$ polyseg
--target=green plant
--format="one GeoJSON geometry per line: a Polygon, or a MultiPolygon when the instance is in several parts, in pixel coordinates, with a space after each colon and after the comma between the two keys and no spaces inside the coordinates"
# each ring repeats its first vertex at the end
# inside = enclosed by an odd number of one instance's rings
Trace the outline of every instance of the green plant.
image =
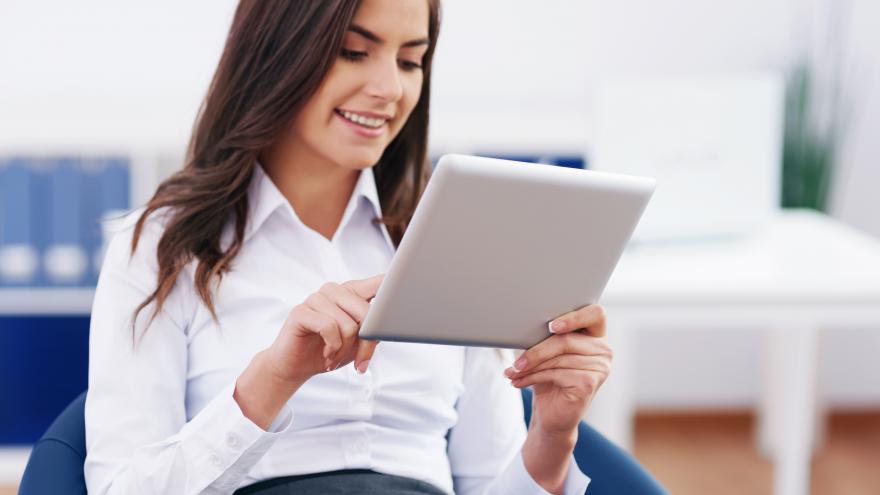
{"type": "Polygon", "coordinates": [[[795,66],[789,77],[786,90],[784,140],[782,162],[782,206],[793,208],[810,208],[820,211],[826,211],[828,194],[833,178],[833,170],[837,147],[839,128],[836,110],[836,101],[833,97],[829,102],[830,106],[828,124],[822,127],[817,121],[819,94],[815,80],[807,63],[800,63],[795,66]]]}

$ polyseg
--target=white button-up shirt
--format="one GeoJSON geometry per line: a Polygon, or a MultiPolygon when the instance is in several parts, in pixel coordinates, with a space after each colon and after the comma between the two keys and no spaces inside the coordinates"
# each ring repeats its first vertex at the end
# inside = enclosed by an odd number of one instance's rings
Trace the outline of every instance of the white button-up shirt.
{"type": "MultiPolygon", "coordinates": [[[[87,447],[85,476],[90,494],[172,493],[176,494],[229,493],[242,486],[280,476],[359,468],[420,479],[452,494],[546,494],[528,475],[519,452],[526,435],[520,393],[503,375],[503,356],[493,349],[386,342],[379,343],[366,375],[357,374],[352,365],[313,377],[298,390],[266,432],[244,416],[233,398],[234,383],[256,353],[272,344],[289,311],[326,282],[364,278],[386,272],[395,250],[385,228],[371,221],[382,214],[372,170],[363,170],[332,241],[304,225],[269,177],[257,165],[248,191],[250,208],[243,248],[214,293],[219,327],[201,301],[194,287],[195,262],[188,264],[149,330],[142,332],[154,306],[143,309],[137,320],[138,344],[133,346],[131,323],[132,311],[156,288],[157,279],[156,248],[166,220],[161,211],[146,222],[136,253],[130,255],[133,225],[141,210],[128,216],[110,243],[95,294],[91,320],[89,386],[85,412],[87,447]]],[[[589,481],[571,458],[565,493],[583,494],[589,481]]],[[[232,237],[228,228],[222,240],[225,247],[232,237]]]]}

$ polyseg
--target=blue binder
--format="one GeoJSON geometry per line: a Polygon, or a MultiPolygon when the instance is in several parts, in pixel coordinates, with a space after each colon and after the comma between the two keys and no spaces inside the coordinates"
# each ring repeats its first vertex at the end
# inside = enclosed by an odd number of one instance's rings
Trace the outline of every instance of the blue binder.
{"type": "Polygon", "coordinates": [[[83,206],[83,177],[78,158],[58,158],[49,176],[49,197],[50,209],[48,221],[49,225],[49,242],[43,259],[47,277],[52,285],[73,286],[84,284],[88,271],[88,259],[83,240],[82,210],[83,206]]]}
{"type": "Polygon", "coordinates": [[[4,163],[0,163],[0,265],[0,286],[27,286],[36,283],[39,256],[37,252],[31,227],[34,222],[31,199],[32,175],[26,158],[10,158],[4,163]]]}
{"type": "Polygon", "coordinates": [[[584,156],[571,155],[567,156],[558,156],[553,158],[553,164],[559,166],[563,167],[581,169],[585,169],[585,161],[583,157],[584,156]]]}
{"type": "MultiPolygon", "coordinates": [[[[49,242],[50,226],[50,182],[51,172],[54,167],[54,160],[47,158],[31,158],[29,162],[31,173],[31,204],[32,218],[31,229],[34,245],[41,261],[43,259],[49,242]]],[[[40,287],[46,287],[50,285],[43,262],[39,267],[35,284],[40,287]]]]}
{"type": "Polygon", "coordinates": [[[545,163],[568,168],[584,169],[586,163],[583,156],[577,155],[558,155],[552,154],[546,155],[528,154],[530,155],[508,154],[477,153],[478,155],[487,157],[525,162],[540,163],[545,163]]]}
{"type": "Polygon", "coordinates": [[[124,211],[130,209],[130,167],[129,162],[126,158],[118,157],[111,157],[105,160],[105,166],[101,175],[101,187],[102,215],[116,211],[124,211]]]}
{"type": "Polygon", "coordinates": [[[88,169],[87,189],[90,197],[84,223],[86,231],[85,244],[90,257],[90,282],[95,284],[102,264],[104,244],[110,239],[103,239],[103,224],[108,219],[116,218],[124,214],[130,208],[130,167],[128,159],[121,157],[103,157],[94,159],[94,163],[88,169]]]}

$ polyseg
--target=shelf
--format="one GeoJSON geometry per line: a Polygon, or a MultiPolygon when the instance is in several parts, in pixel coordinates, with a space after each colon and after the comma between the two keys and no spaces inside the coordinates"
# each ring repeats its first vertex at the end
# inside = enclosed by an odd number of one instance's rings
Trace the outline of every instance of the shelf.
{"type": "Polygon", "coordinates": [[[25,315],[82,315],[86,316],[90,314],[95,290],[92,286],[82,288],[0,288],[0,316],[25,315]]]}

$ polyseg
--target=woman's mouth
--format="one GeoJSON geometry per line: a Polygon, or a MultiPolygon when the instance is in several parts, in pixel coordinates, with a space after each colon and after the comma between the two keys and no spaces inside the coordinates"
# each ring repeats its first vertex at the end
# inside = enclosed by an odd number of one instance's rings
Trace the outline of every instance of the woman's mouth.
{"type": "Polygon", "coordinates": [[[350,121],[369,128],[378,128],[385,124],[388,119],[380,118],[373,118],[353,112],[336,109],[337,113],[350,121]]]}
{"type": "Polygon", "coordinates": [[[338,116],[356,132],[361,135],[367,137],[377,137],[383,133],[388,119],[340,109],[335,109],[334,113],[338,116]]]}

